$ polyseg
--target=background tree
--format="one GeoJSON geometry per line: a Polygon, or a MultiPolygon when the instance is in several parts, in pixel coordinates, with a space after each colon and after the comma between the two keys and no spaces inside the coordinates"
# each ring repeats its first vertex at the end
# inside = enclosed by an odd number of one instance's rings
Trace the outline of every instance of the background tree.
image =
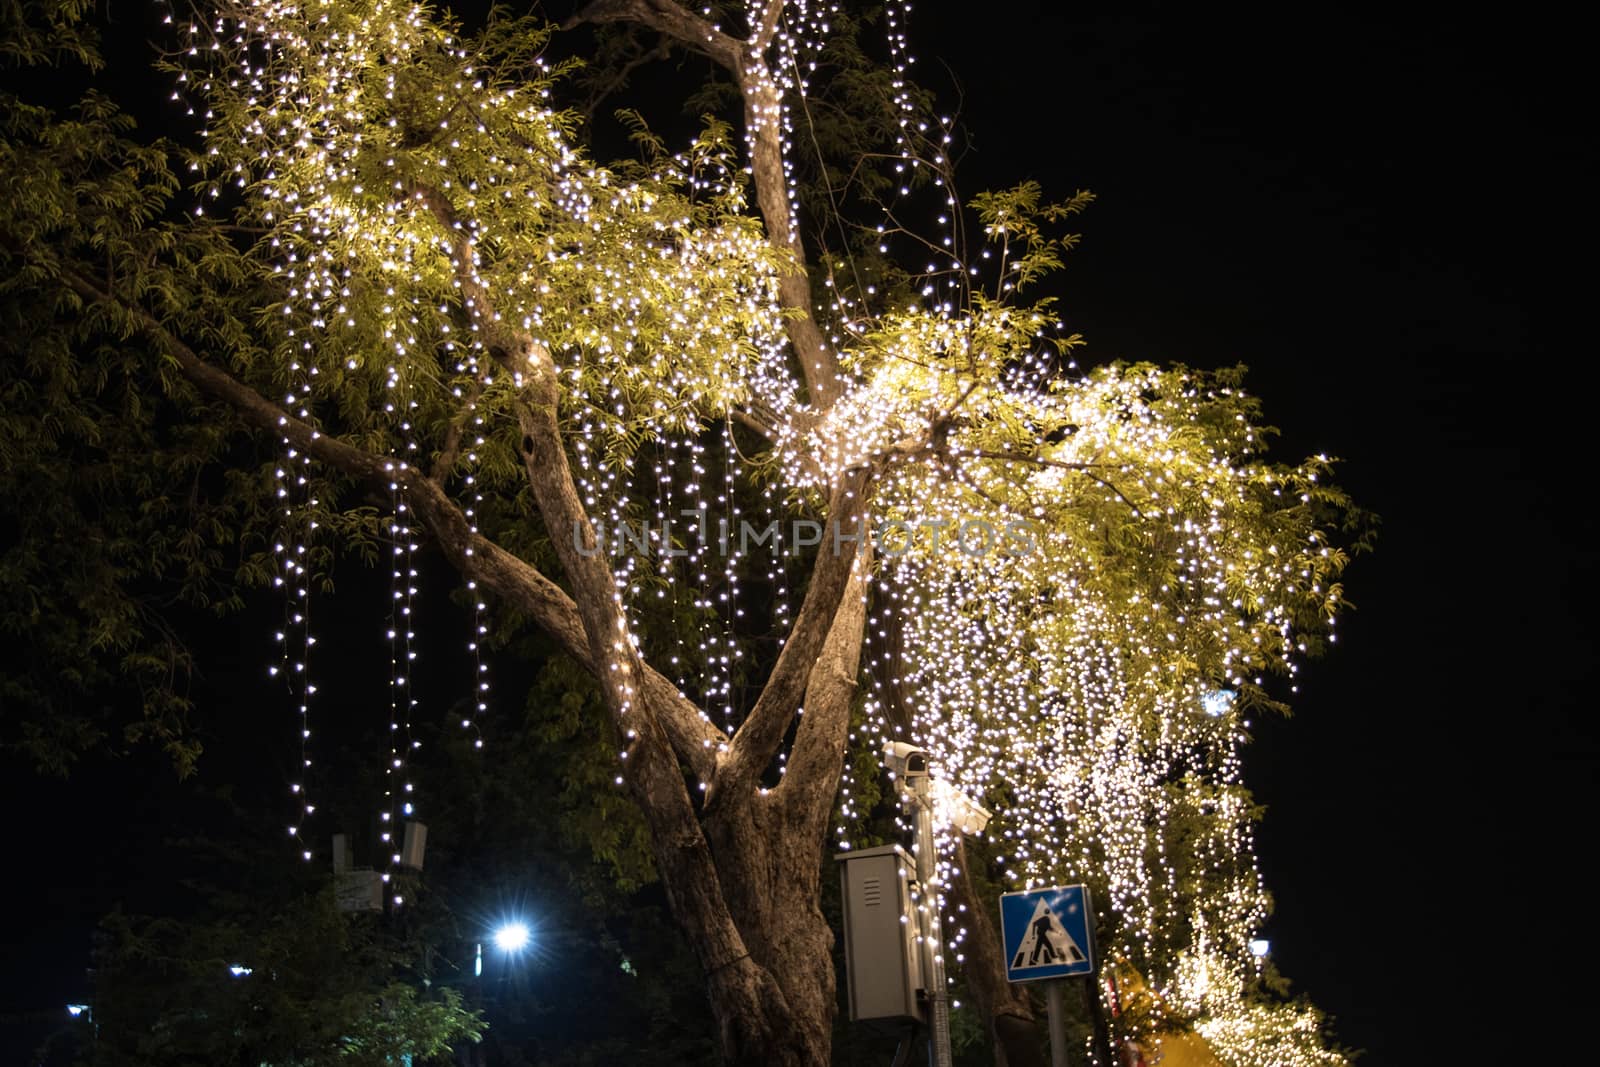
{"type": "Polygon", "coordinates": [[[418,1064],[451,1062],[454,1044],[478,1040],[482,1023],[454,988],[426,990],[403,970],[415,949],[378,930],[372,918],[357,923],[336,908],[330,886],[315,894],[276,903],[256,882],[249,907],[208,920],[139,919],[114,914],[101,926],[92,1010],[94,1034],[82,1062],[100,1065],[208,1064],[234,1062],[306,1065],[340,1063],[384,1065],[409,1059],[418,1064]]]}

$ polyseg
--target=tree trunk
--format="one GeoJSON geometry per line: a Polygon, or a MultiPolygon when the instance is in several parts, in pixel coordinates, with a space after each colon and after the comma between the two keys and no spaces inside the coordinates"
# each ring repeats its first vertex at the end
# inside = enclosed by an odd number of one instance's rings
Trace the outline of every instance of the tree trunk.
{"type": "MultiPolygon", "coordinates": [[[[802,728],[827,736],[807,739],[815,745],[796,744],[790,760],[791,776],[778,789],[759,789],[743,803],[722,805],[704,819],[703,827],[716,866],[724,903],[749,953],[745,963],[771,981],[777,996],[753,1000],[742,991],[725,989],[722,977],[711,973],[711,995],[728,1063],[819,1065],[829,1063],[836,985],[832,953],[834,934],[820,908],[823,849],[842,765],[848,725],[848,694],[854,690],[854,675],[822,693],[815,677],[830,661],[825,651],[815,672],[802,728]],[[827,765],[822,775],[803,773],[802,764],[813,760],[827,765]],[[811,746],[827,750],[819,755],[808,751],[811,746]]],[[[850,611],[845,609],[831,636],[851,630],[850,611]]]]}
{"type": "Polygon", "coordinates": [[[732,1001],[718,1007],[717,975],[713,979],[712,998],[730,1062],[747,1062],[732,1053],[749,1051],[752,1063],[826,1064],[829,1056],[835,989],[832,956],[833,934],[819,909],[820,841],[816,835],[798,835],[785,828],[782,807],[770,793],[724,813],[706,826],[728,907],[744,941],[752,964],[772,980],[778,1000],[760,1005],[760,1017],[751,1017],[745,1004],[732,1001]],[[764,1032],[759,1041],[728,1040],[730,1028],[764,1032]]]}
{"type": "MultiPolygon", "coordinates": [[[[863,545],[823,646],[807,680],[804,708],[789,757],[787,775],[773,790],[757,789],[746,803],[719,806],[704,822],[728,906],[752,959],[770,974],[783,994],[786,1032],[768,1033],[773,1049],[755,1062],[821,1064],[829,1063],[832,1023],[836,1007],[836,985],[832,954],[834,935],[820,908],[824,848],[843,765],[866,618],[866,594],[871,567],[871,545],[863,545]]],[[[717,1013],[724,1026],[741,1025],[734,1014],[740,1006],[731,1003],[717,1013]]]]}

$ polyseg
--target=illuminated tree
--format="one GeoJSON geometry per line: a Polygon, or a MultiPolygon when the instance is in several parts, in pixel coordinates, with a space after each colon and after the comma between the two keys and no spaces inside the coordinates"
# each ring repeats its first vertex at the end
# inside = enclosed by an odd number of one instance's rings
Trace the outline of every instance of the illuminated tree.
{"type": "MultiPolygon", "coordinates": [[[[1346,554],[1333,539],[1352,512],[1319,458],[1292,468],[1265,461],[1259,412],[1236,373],[1134,365],[1079,371],[1049,301],[1031,293],[1073,243],[1059,228],[1089,197],[1051,204],[1033,184],[960,202],[952,185],[948,125],[924,117],[904,80],[903,10],[891,4],[885,166],[876,179],[820,168],[807,204],[853,189],[884,204],[882,220],[812,248],[802,238],[790,139],[819,138],[806,101],[840,13],[768,0],[713,18],[666,0],[596,0],[573,21],[638,26],[721,67],[739,93],[744,144],[717,119],[677,153],[638,124],[639,161],[600,166],[578,146],[577,119],[555,105],[564,69],[543,59],[550,31],[537,19],[496,17],[478,34],[406,0],[224,2],[182,26],[177,95],[204,118],[204,143],[187,163],[202,206],[180,222],[165,212],[178,190],[165,147],[129,146],[102,101],[70,125],[18,110],[7,147],[9,299],[47,308],[95,344],[99,369],[58,387],[75,398],[103,395],[105,375],[152,376],[185,423],[247,426],[280,452],[231,488],[229,522],[179,541],[203,573],[210,543],[236,536],[259,551],[248,569],[304,599],[340,538],[389,552],[404,604],[418,538],[428,537],[468,581],[539,626],[597,681],[620,748],[616,782],[638,803],[674,917],[696,950],[730,1063],[825,1063],[835,995],[828,928],[818,907],[823,847],[857,817],[848,752],[897,735],[931,749],[943,780],[997,809],[993,836],[1011,884],[1084,877],[1100,886],[1106,945],[1141,967],[1241,1062],[1260,1062],[1241,991],[1254,977],[1246,942],[1266,913],[1237,757],[1266,672],[1290,672],[1332,626],[1346,554]],[[919,196],[934,205],[927,228],[900,221],[919,196]]],[[[1003,984],[993,930],[972,906],[953,938],[986,1014],[1028,1016],[1026,1001],[1003,984]]],[[[396,743],[389,788],[411,810],[406,750],[396,743]]],[[[943,887],[960,893],[955,840],[949,840],[943,887]]],[[[289,616],[308,654],[312,637],[297,607],[289,616]]],[[[314,687],[300,680],[306,742],[314,687]]]]}

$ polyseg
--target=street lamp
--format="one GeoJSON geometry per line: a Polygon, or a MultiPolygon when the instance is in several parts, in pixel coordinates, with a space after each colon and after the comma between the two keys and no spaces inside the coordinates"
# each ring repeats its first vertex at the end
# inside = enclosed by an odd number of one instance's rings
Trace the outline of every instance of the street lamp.
{"type": "MultiPolygon", "coordinates": [[[[473,981],[468,984],[467,1003],[472,1008],[486,1010],[503,995],[505,989],[516,984],[515,968],[510,963],[509,957],[517,956],[533,946],[534,931],[529,922],[520,918],[505,918],[483,932],[488,936],[474,944],[473,981]],[[484,955],[485,941],[497,949],[502,959],[495,972],[488,980],[484,976],[484,955]]],[[[477,1067],[482,1067],[487,1057],[486,1045],[480,1037],[467,1054],[466,1061],[477,1067]]]]}
{"type": "MultiPolygon", "coordinates": [[[[490,932],[490,941],[504,954],[513,955],[528,947],[532,939],[532,930],[524,920],[513,919],[502,922],[490,932]]],[[[480,941],[475,947],[474,976],[481,979],[483,972],[483,945],[480,941]]]]}
{"type": "Polygon", "coordinates": [[[501,924],[493,933],[492,939],[497,948],[506,953],[516,953],[527,947],[531,940],[531,930],[525,922],[515,920],[501,924]]]}

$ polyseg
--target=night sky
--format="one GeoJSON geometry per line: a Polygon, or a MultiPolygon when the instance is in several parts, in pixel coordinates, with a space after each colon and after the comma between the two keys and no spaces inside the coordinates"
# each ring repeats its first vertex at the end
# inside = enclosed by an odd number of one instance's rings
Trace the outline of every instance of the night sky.
{"type": "Polygon", "coordinates": [[[1095,190],[1062,286],[1066,322],[1087,337],[1086,361],[1126,358],[1248,367],[1285,461],[1320,450],[1345,459],[1337,480],[1384,520],[1375,553],[1354,562],[1344,584],[1358,611],[1341,621],[1338,648],[1305,672],[1294,719],[1259,723],[1246,777],[1268,809],[1258,851],[1278,909],[1268,928],[1279,967],[1337,1020],[1343,1041],[1369,1050],[1368,1063],[1489,1062],[1546,1029],[1514,1032],[1571,997],[1558,977],[1585,965],[1595,937],[1577,907],[1594,896],[1572,870],[1600,779],[1592,717],[1595,547],[1590,491],[1589,346],[1576,329],[1583,237],[1594,221],[1580,175],[1576,69],[1559,27],[1536,19],[1475,23],[1459,12],[1427,21],[1377,8],[1311,7],[1222,11],[1213,6],[1039,5],[1026,15],[994,3],[995,19],[945,23],[942,54],[961,78],[977,143],[970,171],[994,185],[1030,175],[1056,191],[1095,190]]]}
{"type": "MultiPolygon", "coordinates": [[[[1246,777],[1268,809],[1258,852],[1278,909],[1267,930],[1278,966],[1335,1019],[1341,1040],[1370,1051],[1365,1064],[1490,1060],[1536,1038],[1519,1029],[1558,1005],[1526,979],[1569,969],[1595,943],[1577,908],[1592,897],[1580,875],[1600,752],[1589,710],[1594,671],[1589,617],[1595,574],[1588,341],[1575,331],[1592,211],[1582,187],[1573,30],[1536,19],[1494,24],[1328,7],[1229,13],[1195,7],[994,4],[962,5],[959,21],[924,2],[911,34],[926,81],[957,77],[974,146],[960,172],[968,193],[1033,177],[1060,197],[1085,187],[1100,197],[1076,225],[1084,237],[1059,284],[1067,326],[1088,338],[1079,362],[1127,359],[1248,366],[1285,460],[1320,451],[1344,458],[1338,481],[1383,520],[1376,553],[1356,560],[1344,582],[1357,611],[1341,621],[1338,646],[1304,672],[1294,719],[1258,722],[1246,777]]],[[[149,867],[147,827],[170,816],[185,793],[142,759],[56,784],[7,767],[8,861],[15,901],[1,1013],[52,1010],[80,993],[89,927],[117,899],[158,902],[170,873],[149,867]]],[[[208,667],[204,691],[218,701],[259,686],[265,636],[246,620],[208,667]]],[[[247,762],[260,725],[213,742],[217,771],[247,762]]]]}

